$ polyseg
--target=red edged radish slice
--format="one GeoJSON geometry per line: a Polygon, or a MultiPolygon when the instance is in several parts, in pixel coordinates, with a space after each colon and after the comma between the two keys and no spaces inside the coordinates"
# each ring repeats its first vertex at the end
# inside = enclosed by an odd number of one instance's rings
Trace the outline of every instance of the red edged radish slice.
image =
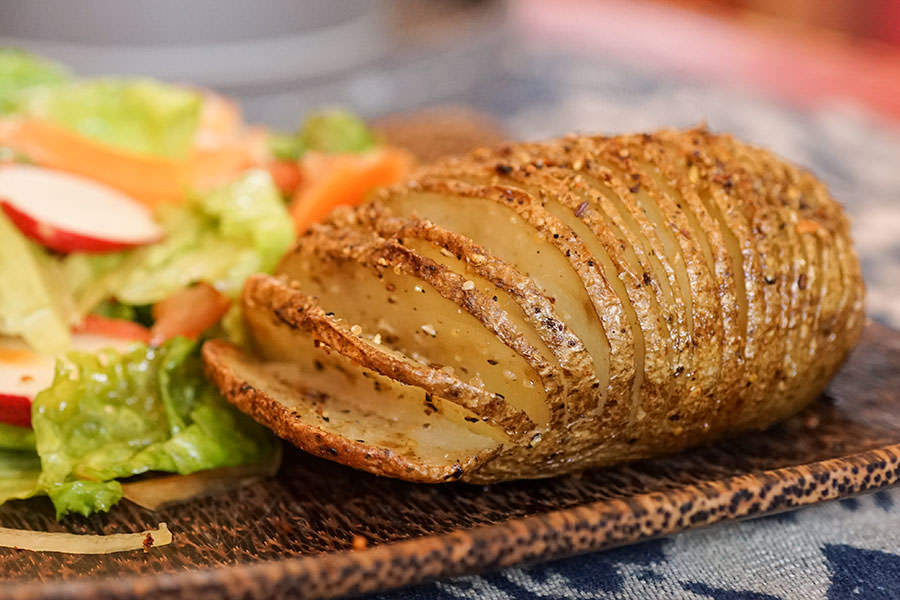
{"type": "Polygon", "coordinates": [[[31,398],[24,396],[11,395],[0,393],[0,423],[25,428],[31,428],[31,398]]]}
{"type": "Polygon", "coordinates": [[[156,242],[163,238],[163,231],[147,208],[115,189],[83,177],[35,166],[18,164],[0,166],[0,205],[7,216],[25,235],[50,248],[62,252],[109,252],[156,242]]]}
{"type": "MultiPolygon", "coordinates": [[[[30,408],[33,398],[52,383],[54,375],[55,357],[34,352],[20,339],[4,337],[0,339],[0,423],[26,427],[30,425],[30,408]]],[[[76,333],[73,337],[73,350],[93,352],[106,348],[125,351],[135,344],[137,340],[92,333],[76,333]]]]}

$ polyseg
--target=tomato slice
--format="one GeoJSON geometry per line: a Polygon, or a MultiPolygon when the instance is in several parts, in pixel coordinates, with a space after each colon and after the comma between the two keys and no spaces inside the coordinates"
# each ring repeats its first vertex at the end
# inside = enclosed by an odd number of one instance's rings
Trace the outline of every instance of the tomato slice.
{"type": "Polygon", "coordinates": [[[74,333],[81,333],[90,334],[125,340],[131,340],[146,343],[150,342],[150,330],[139,324],[128,320],[105,317],[100,315],[89,314],[82,319],[81,323],[74,328],[74,333]]]}
{"type": "Polygon", "coordinates": [[[299,161],[287,160],[270,160],[265,163],[264,166],[271,176],[276,185],[283,194],[290,195],[294,193],[300,186],[302,181],[302,172],[299,161]]]}
{"type": "Polygon", "coordinates": [[[173,337],[180,336],[195,338],[219,321],[230,307],[230,300],[207,283],[199,283],[191,287],[183,289],[153,306],[153,314],[155,322],[151,330],[150,344],[158,345],[173,337]]]}

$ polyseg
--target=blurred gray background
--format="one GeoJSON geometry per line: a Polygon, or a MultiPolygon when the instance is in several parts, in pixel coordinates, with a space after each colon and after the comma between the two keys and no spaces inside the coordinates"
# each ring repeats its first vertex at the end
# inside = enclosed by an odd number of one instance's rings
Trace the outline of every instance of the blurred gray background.
{"type": "Polygon", "coordinates": [[[63,62],[81,74],[139,74],[208,86],[240,99],[248,119],[284,128],[295,126],[307,109],[336,103],[370,116],[461,98],[497,73],[497,57],[509,40],[505,17],[506,5],[500,0],[440,0],[418,1],[351,0],[329,1],[266,0],[250,2],[243,0],[0,0],[0,46],[19,46],[63,62]]]}

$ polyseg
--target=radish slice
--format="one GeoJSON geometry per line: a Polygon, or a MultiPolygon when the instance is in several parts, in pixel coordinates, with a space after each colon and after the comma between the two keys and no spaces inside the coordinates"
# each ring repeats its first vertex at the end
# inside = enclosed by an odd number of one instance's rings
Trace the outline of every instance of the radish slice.
{"type": "Polygon", "coordinates": [[[86,178],[35,166],[17,164],[0,166],[0,207],[11,221],[27,236],[52,249],[62,252],[82,251],[87,252],[109,252],[157,242],[162,239],[164,232],[145,207],[117,190],[86,178]]]}
{"type": "Polygon", "coordinates": [[[26,396],[14,395],[0,393],[0,423],[6,424],[18,427],[27,428],[31,428],[31,398],[26,396]]]}
{"type": "MultiPolygon", "coordinates": [[[[29,349],[25,343],[16,338],[0,337],[0,423],[25,427],[30,426],[30,410],[31,402],[38,393],[51,385],[54,376],[55,357],[36,353],[29,349]]],[[[136,341],[93,334],[80,333],[73,335],[73,350],[93,352],[106,348],[124,351],[132,347],[136,341]]]]}

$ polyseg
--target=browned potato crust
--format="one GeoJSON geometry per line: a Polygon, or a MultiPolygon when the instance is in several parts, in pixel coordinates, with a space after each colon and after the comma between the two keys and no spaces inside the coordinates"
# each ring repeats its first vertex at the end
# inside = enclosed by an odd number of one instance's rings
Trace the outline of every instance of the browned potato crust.
{"type": "Polygon", "coordinates": [[[277,277],[256,276],[249,281],[242,300],[251,334],[266,360],[253,359],[219,343],[207,347],[208,370],[231,401],[299,446],[331,459],[372,472],[419,481],[463,480],[477,483],[549,476],[672,452],[737,432],[764,428],[802,408],[820,393],[859,337],[864,321],[862,280],[844,212],[815,177],[761,149],[700,129],[609,137],[571,137],[542,143],[514,144],[444,160],[420,170],[407,184],[383,190],[363,207],[337,210],[326,224],[313,228],[283,262],[277,277]],[[290,381],[307,397],[317,385],[342,406],[352,402],[309,364],[332,365],[358,394],[355,422],[338,425],[285,418],[279,407],[291,404],[290,381]],[[334,445],[348,434],[341,427],[368,431],[366,444],[345,439],[337,456],[321,450],[317,438],[334,445]],[[423,336],[417,323],[424,311],[458,337],[423,336]],[[374,395],[358,385],[362,377],[380,378],[374,395]],[[293,364],[299,369],[292,379],[282,374],[293,364]],[[420,408],[430,425],[418,424],[420,408]]]}

